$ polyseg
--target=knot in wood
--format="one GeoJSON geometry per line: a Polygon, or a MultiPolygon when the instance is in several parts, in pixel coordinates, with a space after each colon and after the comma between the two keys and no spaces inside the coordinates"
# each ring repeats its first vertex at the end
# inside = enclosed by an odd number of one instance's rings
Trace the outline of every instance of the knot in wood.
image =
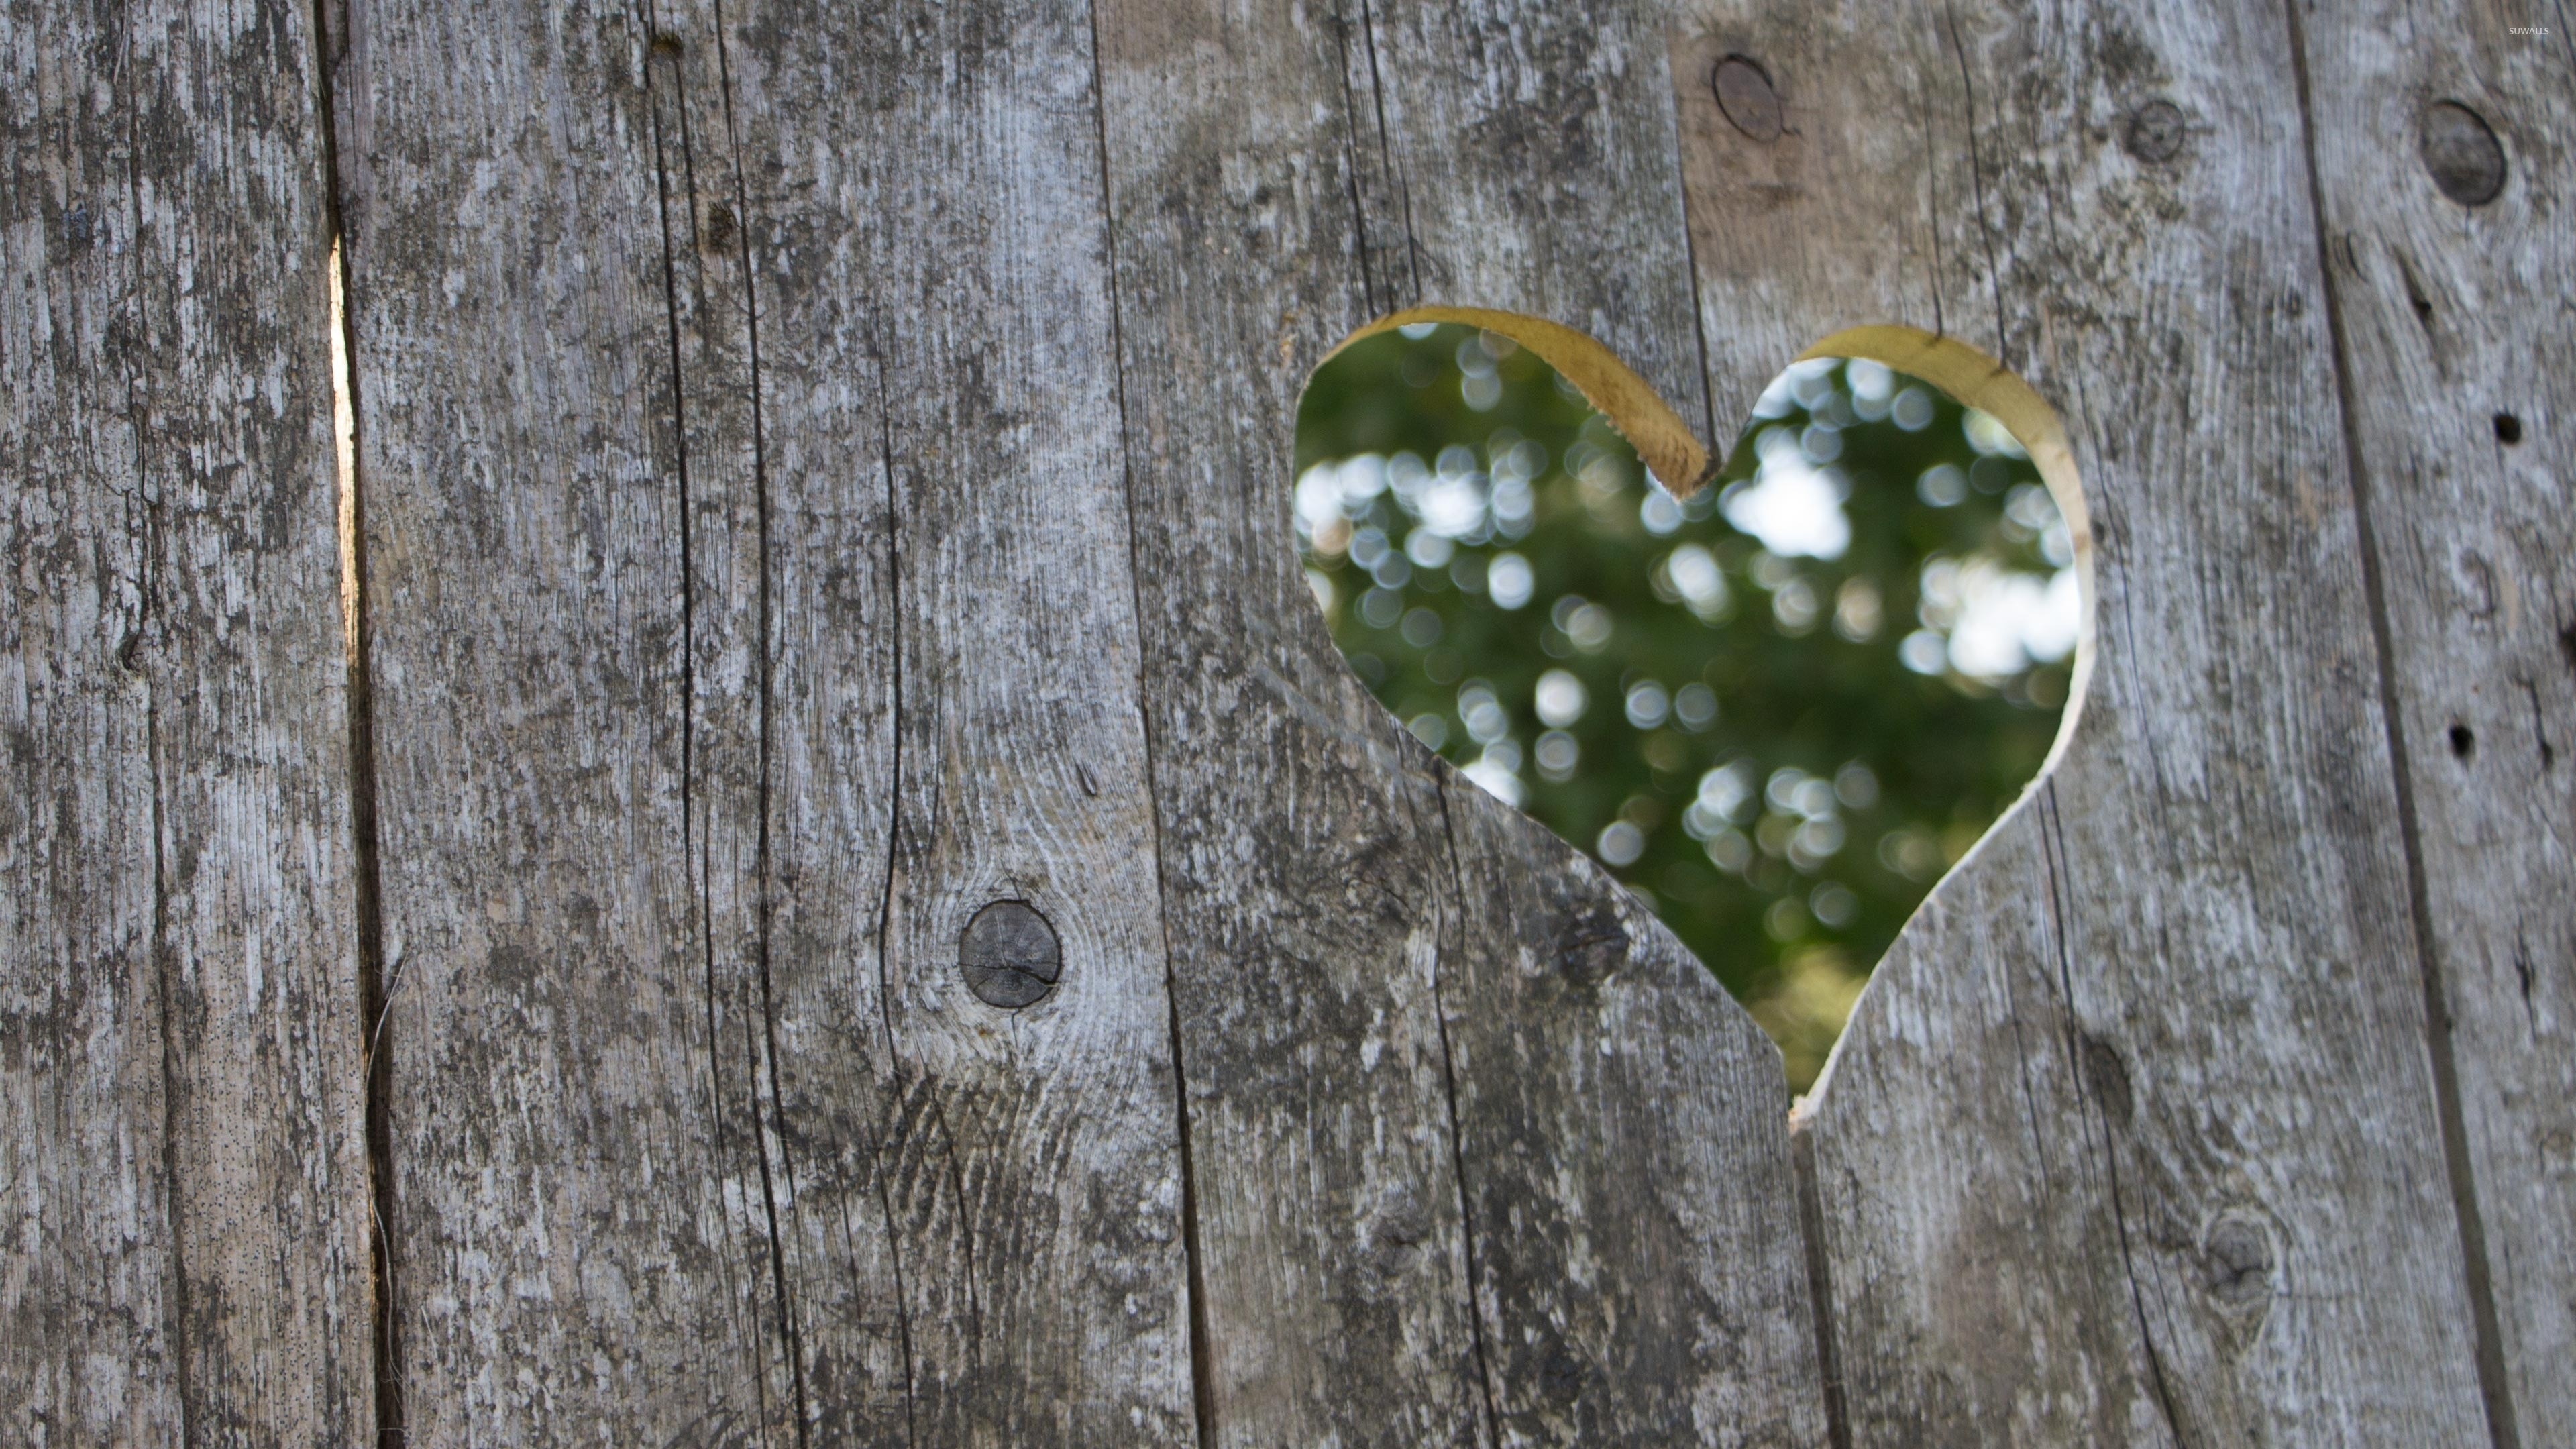
{"type": "Polygon", "coordinates": [[[2501,143],[2488,122],[2473,109],[2454,101],[2441,101],[2428,108],[2421,124],[2419,143],[2421,161],[2444,196],[2466,207],[2478,207],[2494,200],[2504,187],[2507,167],[2501,143]]]}
{"type": "Polygon", "coordinates": [[[1041,1000],[1054,989],[1062,970],[1060,941],[1046,918],[1023,900],[1005,900],[989,903],[970,920],[960,939],[960,966],[971,991],[983,1002],[1006,1009],[1020,1009],[1041,1000]]]}
{"type": "Polygon", "coordinates": [[[1585,913],[1567,924],[1557,937],[1556,950],[1557,965],[1569,983],[1579,991],[1590,992],[1604,982],[1625,962],[1629,944],[1627,933],[1615,915],[1604,907],[1585,913]]]}
{"type": "Polygon", "coordinates": [[[2120,1128],[2128,1128],[2134,1119],[2135,1103],[2128,1071],[2118,1049],[2103,1038],[2087,1033],[2081,1033],[2079,1068],[2084,1082],[2111,1121],[2120,1128]]]}
{"type": "Polygon", "coordinates": [[[1744,135],[1760,144],[1776,143],[1785,130],[1783,109],[1771,78],[1759,63],[1738,53],[1719,60],[1712,74],[1712,88],[1722,114],[1744,135]]]}
{"type": "Polygon", "coordinates": [[[2146,102],[2131,113],[2123,129],[2122,142],[2124,149],[2135,158],[2151,164],[2160,164],[2171,160],[2182,150],[2187,134],[2186,118],[2180,107],[2168,99],[2158,98],[2146,102]]]}
{"type": "Polygon", "coordinates": [[[2203,1244],[2210,1291],[2223,1303],[2233,1307],[2249,1307],[2267,1301],[2273,1293],[2272,1272],[2276,1259],[2270,1234],[2262,1221],[2234,1209],[2212,1222],[2203,1244]]]}

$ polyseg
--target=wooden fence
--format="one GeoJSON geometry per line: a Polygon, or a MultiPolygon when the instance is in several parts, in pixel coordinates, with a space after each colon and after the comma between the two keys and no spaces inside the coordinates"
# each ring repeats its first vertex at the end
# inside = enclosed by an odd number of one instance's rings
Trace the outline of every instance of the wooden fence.
{"type": "Polygon", "coordinates": [[[0,641],[0,1443],[29,1444],[1787,1445],[2576,1444],[2576,344],[2576,54],[2558,1],[1973,0],[1887,7],[1832,0],[877,0],[9,0],[0,10],[0,446],[9,578],[0,641]],[[1793,1120],[1775,1051],[1614,882],[1414,745],[1348,674],[1304,592],[1287,507],[1293,407],[1315,360],[1368,320],[1413,304],[1497,307],[1587,331],[1624,357],[1701,437],[1728,436],[1765,380],[1822,338],[2064,422],[2055,470],[2089,516],[2092,628],[2079,710],[2050,773],[1934,895],[1877,974],[1823,1087],[1793,1120]],[[355,449],[335,463],[334,358],[346,349],[355,449]]]}

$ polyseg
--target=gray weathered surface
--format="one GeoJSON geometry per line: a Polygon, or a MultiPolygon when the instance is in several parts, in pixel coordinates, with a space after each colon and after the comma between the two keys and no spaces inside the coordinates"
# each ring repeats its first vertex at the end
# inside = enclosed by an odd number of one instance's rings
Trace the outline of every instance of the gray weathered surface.
{"type": "Polygon", "coordinates": [[[2490,1389],[2528,1447],[2576,1442],[2576,1015],[2576,495],[2566,449],[2576,390],[2576,63],[2564,14],[2496,15],[2468,5],[2376,5],[2301,12],[2328,280],[2338,300],[2339,352],[2352,394],[2352,443],[2376,560],[2410,845],[2419,856],[2415,903],[2448,1018],[2465,1170],[2496,1337],[2490,1389]],[[2468,143],[2426,156],[2418,136],[2444,121],[2468,143]],[[2445,191],[2493,197],[2471,207],[2445,191]],[[2557,33],[2514,35],[2511,24],[2557,33]]]}
{"type": "Polygon", "coordinates": [[[142,3],[0,13],[10,187],[0,199],[0,460],[11,479],[0,688],[13,788],[0,795],[0,1438],[41,1443],[458,1443],[1296,1444],[2554,1443],[2576,1436],[2571,798],[2576,639],[2567,488],[2570,46],[2434,7],[2329,15],[2250,4],[1851,6],[1057,0],[193,7],[142,3]],[[2092,523],[2098,624],[2083,712],[2053,773],[1942,886],[1889,958],[1792,1144],[1776,1057],[1743,1014],[1597,869],[1424,753],[1339,664],[1294,560],[1286,469],[1305,370],[1365,321],[1412,304],[1518,308],[1609,341],[1692,422],[1735,418],[1788,357],[1852,324],[1905,324],[1850,341],[1978,391],[1997,357],[2057,405],[2092,523]],[[334,535],[326,265],[334,184],[349,235],[369,713],[353,722],[334,535]],[[391,1293],[369,1280],[368,1051],[382,1055],[391,1293]],[[381,899],[384,1024],[362,1019],[365,901],[381,899]],[[390,1332],[397,1394],[374,1394],[371,1329],[390,1332]]]}
{"type": "Polygon", "coordinates": [[[1636,10],[1440,12],[1122,2],[1103,10],[1105,89],[1140,572],[1205,1307],[1210,1428],[1221,1443],[1814,1443],[1822,1433],[1774,1050],[1655,924],[1571,850],[1429,758],[1350,678],[1306,596],[1287,509],[1294,398],[1321,352],[1377,314],[1420,302],[1514,306],[1603,334],[1695,416],[1697,361],[1660,31],[1636,10]]]}
{"type": "MultiPolygon", "coordinates": [[[[1439,975],[1492,1404],[1501,1443],[1792,1444],[1818,1439],[1815,1349],[1790,1186],[1777,1051],[1725,995],[1636,904],[1576,853],[1444,767],[1439,772],[1457,905],[1439,975]]],[[[1583,6],[1403,6],[1369,14],[1386,192],[1402,204],[1371,230],[1402,240],[1416,303],[1502,306],[1581,328],[1612,347],[1694,425],[1706,429],[1679,151],[1660,5],[1613,3],[1583,6]]]]}
{"type": "Polygon", "coordinates": [[[2034,6],[1873,12],[1702,4],[1677,58],[1715,396],[1741,408],[1784,357],[1851,323],[1899,321],[1962,338],[2030,378],[2064,414],[2095,530],[2097,645],[2081,719],[2056,771],[1937,892],[1880,970],[1809,1112],[1840,1389],[1853,1443],[2483,1442],[2472,1316],[2444,1159],[2328,328],[2285,17],[2255,6],[2034,6]],[[1785,98],[1786,134],[1765,145],[1720,117],[1705,77],[1720,55],[1740,51],[1764,63],[1785,98]],[[2181,146],[2155,124],[2159,99],[2181,112],[2181,146]]]}
{"type": "MultiPolygon", "coordinates": [[[[339,97],[376,751],[391,1107],[396,1372],[411,1442],[534,1442],[549,1424],[577,1424],[632,1443],[756,1437],[785,1422],[792,1389],[749,1114],[736,851],[743,835],[738,736],[692,749],[693,657],[727,636],[692,632],[684,528],[721,532],[744,466],[712,447],[682,485],[673,374],[680,330],[665,282],[658,140],[649,82],[665,64],[627,16],[580,11],[461,24],[447,7],[352,6],[339,97]]],[[[685,189],[670,222],[689,241],[685,189]]]]}
{"type": "Polygon", "coordinates": [[[861,13],[828,6],[497,15],[463,24],[443,8],[369,4],[351,27],[353,245],[392,1007],[400,1360],[412,1439],[533,1442],[570,1423],[634,1442],[912,1436],[922,1443],[1179,1442],[1191,1436],[1178,1134],[1137,680],[1087,17],[1061,4],[861,13]],[[970,996],[957,957],[967,919],[995,898],[1031,902],[1064,942],[1065,974],[1049,999],[1012,1014],[970,996]]]}
{"type": "Polygon", "coordinates": [[[1433,973],[1448,885],[1437,851],[1437,804],[1402,736],[1335,654],[1294,558],[1285,499],[1296,400],[1311,362],[1393,297],[1370,292],[1353,204],[1355,125],[1369,114],[1364,35],[1323,6],[1265,7],[1119,2],[1101,8],[1102,88],[1117,255],[1128,450],[1152,711],[1166,903],[1192,1154],[1203,1412],[1215,1443],[1489,1444],[1433,973]]]}
{"type": "Polygon", "coordinates": [[[0,469],[10,487],[0,537],[9,575],[0,615],[0,727],[10,762],[0,809],[0,1436],[11,1444],[353,1443],[368,1432],[372,1353],[352,850],[327,330],[329,217],[307,7],[39,4],[0,12],[6,179],[0,186],[0,469]]]}

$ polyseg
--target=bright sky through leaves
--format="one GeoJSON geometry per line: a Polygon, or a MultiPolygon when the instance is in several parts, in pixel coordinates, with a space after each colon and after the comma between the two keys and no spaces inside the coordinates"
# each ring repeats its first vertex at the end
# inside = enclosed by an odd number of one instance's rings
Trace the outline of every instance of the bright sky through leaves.
{"type": "Polygon", "coordinates": [[[2058,725],[2080,618],[2070,536],[2028,459],[2000,424],[1873,362],[1796,363],[1766,391],[1719,481],[1685,504],[1649,482],[1624,441],[1536,359],[1502,338],[1444,325],[1364,340],[1317,374],[1301,411],[1295,515],[1316,596],[1354,668],[1405,727],[1479,783],[1585,849],[1651,904],[1784,1045],[1794,1085],[1810,1082],[1869,969],[1925,892],[2035,774],[2058,725]]]}

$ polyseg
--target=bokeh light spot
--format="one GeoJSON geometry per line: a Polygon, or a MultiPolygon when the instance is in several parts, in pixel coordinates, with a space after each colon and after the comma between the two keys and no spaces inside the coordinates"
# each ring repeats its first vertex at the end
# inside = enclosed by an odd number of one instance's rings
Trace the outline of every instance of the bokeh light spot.
{"type": "Polygon", "coordinates": [[[1711,485],[1681,500],[1652,481],[1620,434],[1533,353],[1491,333],[1439,323],[1411,326],[1354,342],[1315,375],[1301,410],[1292,514],[1317,602],[1354,670],[1414,736],[1483,788],[1581,846],[1661,916],[1784,1047],[1793,1087],[1811,1082],[1871,968],[1928,890],[2036,775],[2059,728],[2083,618],[2074,539],[2021,442],[1997,419],[1873,360],[1804,359],[1781,372],[1711,485]]]}

